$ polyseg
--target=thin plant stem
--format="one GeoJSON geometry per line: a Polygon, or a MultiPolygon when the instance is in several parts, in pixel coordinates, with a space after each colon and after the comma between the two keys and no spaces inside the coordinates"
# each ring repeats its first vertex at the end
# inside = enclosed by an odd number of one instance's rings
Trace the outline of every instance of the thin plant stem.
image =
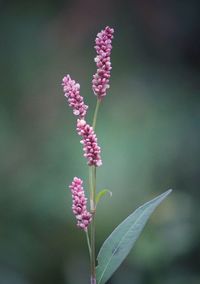
{"type": "Polygon", "coordinates": [[[96,284],[96,263],[95,246],[95,224],[96,206],[95,198],[96,192],[96,186],[95,182],[96,178],[94,180],[94,174],[96,171],[94,166],[91,166],[89,169],[89,176],[91,188],[90,193],[90,205],[92,217],[91,228],[91,260],[90,258],[91,264],[91,284],[96,284]]]}
{"type": "Polygon", "coordinates": [[[95,198],[94,194],[95,196],[94,188],[93,173],[93,166],[89,166],[89,180],[90,196],[90,209],[92,214],[94,210],[95,212],[95,198]]]}
{"type": "MultiPolygon", "coordinates": [[[[91,284],[96,284],[96,262],[95,243],[95,225],[96,205],[96,167],[94,166],[90,166],[89,169],[89,176],[90,196],[90,207],[92,216],[91,229],[91,255],[90,259],[91,267],[91,284]]],[[[94,114],[92,126],[94,130],[95,130],[99,108],[101,101],[102,100],[97,99],[97,101],[94,114]]]]}
{"type": "Polygon", "coordinates": [[[93,281],[97,280],[96,279],[96,261],[95,244],[95,217],[96,213],[95,210],[92,214],[92,219],[93,217],[91,225],[91,283],[97,283],[93,281]]]}
{"type": "Polygon", "coordinates": [[[91,248],[90,241],[89,237],[88,230],[85,231],[86,235],[86,238],[88,247],[90,260],[91,260],[91,248]]]}
{"type": "Polygon", "coordinates": [[[97,118],[98,113],[99,109],[99,108],[101,101],[100,99],[97,99],[97,101],[94,114],[93,119],[93,121],[92,126],[94,130],[95,130],[97,118]]]}

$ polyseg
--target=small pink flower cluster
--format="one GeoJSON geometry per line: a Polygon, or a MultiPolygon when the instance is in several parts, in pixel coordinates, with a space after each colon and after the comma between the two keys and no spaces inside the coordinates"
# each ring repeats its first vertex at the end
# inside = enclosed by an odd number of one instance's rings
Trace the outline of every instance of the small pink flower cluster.
{"type": "Polygon", "coordinates": [[[87,206],[86,208],[87,203],[87,199],[85,196],[85,195],[82,184],[83,184],[83,182],[80,178],[74,177],[74,178],[70,186],[69,187],[71,190],[73,203],[72,204],[72,210],[77,220],[77,226],[85,231],[86,231],[88,226],[90,223],[92,219],[92,217],[91,213],[87,211],[87,206]]]}
{"type": "Polygon", "coordinates": [[[97,34],[97,37],[95,41],[96,45],[95,44],[95,49],[97,53],[95,60],[97,68],[97,71],[95,75],[93,75],[92,86],[95,95],[97,95],[98,99],[102,99],[106,94],[106,90],[110,87],[109,84],[110,72],[112,68],[111,65],[110,57],[112,48],[112,41],[113,37],[114,29],[107,26],[104,30],[97,34]]]}
{"type": "Polygon", "coordinates": [[[101,155],[100,157],[101,150],[97,143],[97,138],[95,133],[92,127],[88,124],[86,122],[84,119],[78,119],[77,122],[77,131],[80,136],[82,136],[83,139],[80,141],[83,145],[84,155],[84,157],[86,157],[88,161],[88,165],[98,167],[102,165],[101,155]]]}
{"type": "Polygon", "coordinates": [[[71,79],[70,75],[68,75],[63,78],[62,83],[64,94],[65,96],[68,100],[69,105],[73,110],[74,115],[81,117],[79,118],[83,118],[85,117],[88,106],[84,104],[84,100],[82,96],[80,94],[80,85],[73,80],[71,79]]]}

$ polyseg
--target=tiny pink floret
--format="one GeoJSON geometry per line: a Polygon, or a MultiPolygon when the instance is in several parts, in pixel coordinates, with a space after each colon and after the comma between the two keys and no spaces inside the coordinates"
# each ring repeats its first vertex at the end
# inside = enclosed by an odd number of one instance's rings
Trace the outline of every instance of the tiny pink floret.
{"type": "Polygon", "coordinates": [[[80,178],[74,177],[74,178],[70,186],[68,187],[71,189],[72,197],[72,210],[77,220],[77,226],[85,231],[86,231],[88,226],[90,223],[92,219],[92,214],[88,211],[87,210],[87,199],[85,196],[84,190],[82,184],[84,183],[83,182],[80,178]]]}
{"type": "Polygon", "coordinates": [[[73,80],[71,79],[70,75],[68,75],[63,78],[62,83],[64,94],[68,101],[69,105],[73,110],[74,115],[81,117],[79,118],[84,118],[86,114],[88,107],[88,106],[84,104],[84,100],[82,96],[80,94],[80,85],[73,80]]]}
{"type": "Polygon", "coordinates": [[[111,69],[112,69],[111,64],[110,58],[112,47],[112,41],[113,37],[114,29],[107,26],[106,28],[99,33],[97,35],[95,42],[96,43],[95,48],[97,55],[95,59],[94,58],[95,63],[96,61],[97,71],[95,75],[93,75],[92,86],[94,93],[98,98],[98,99],[102,99],[106,94],[107,89],[109,89],[109,81],[111,69]]]}
{"type": "Polygon", "coordinates": [[[96,135],[92,127],[88,124],[86,122],[84,119],[78,119],[77,122],[77,130],[78,134],[82,137],[82,139],[79,143],[83,144],[84,157],[86,157],[88,162],[88,165],[98,167],[102,165],[102,162],[100,154],[101,152],[101,148],[98,146],[97,139],[96,135]]]}

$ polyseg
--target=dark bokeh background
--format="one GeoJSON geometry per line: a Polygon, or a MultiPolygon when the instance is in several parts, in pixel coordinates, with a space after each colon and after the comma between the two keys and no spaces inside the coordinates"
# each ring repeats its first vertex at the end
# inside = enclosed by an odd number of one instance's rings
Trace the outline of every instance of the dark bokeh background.
{"type": "Polygon", "coordinates": [[[139,205],[169,188],[173,188],[174,192],[159,208],[153,215],[142,236],[131,253],[109,283],[160,284],[200,284],[200,209],[199,176],[200,108],[199,77],[200,69],[199,12],[198,1],[193,0],[171,1],[146,0],[118,1],[96,1],[92,0],[66,1],[0,1],[0,23],[1,101],[0,107],[1,143],[0,234],[0,284],[69,284],[88,283],[89,265],[84,233],[76,229],[75,221],[71,212],[71,197],[67,187],[75,175],[82,177],[87,185],[87,168],[75,130],[75,120],[66,103],[60,84],[64,74],[69,73],[81,84],[81,92],[91,109],[87,120],[91,121],[95,100],[91,90],[91,79],[96,70],[93,60],[95,53],[93,46],[96,33],[109,24],[115,28],[115,38],[113,43],[111,88],[101,107],[97,127],[99,142],[102,148],[103,167],[98,170],[98,188],[109,188],[113,193],[112,199],[108,198],[100,204],[97,219],[97,249],[113,228],[139,205]]]}

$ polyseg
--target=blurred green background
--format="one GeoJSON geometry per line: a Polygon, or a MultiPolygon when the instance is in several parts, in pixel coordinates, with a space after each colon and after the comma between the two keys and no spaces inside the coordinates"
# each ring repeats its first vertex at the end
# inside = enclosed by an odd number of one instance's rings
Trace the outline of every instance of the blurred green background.
{"type": "Polygon", "coordinates": [[[0,284],[68,284],[89,283],[89,263],[84,233],[76,229],[74,217],[71,211],[71,198],[68,186],[74,176],[83,178],[86,186],[88,170],[75,129],[75,120],[62,93],[61,78],[68,73],[81,84],[81,93],[89,107],[88,121],[91,121],[96,100],[91,90],[91,79],[96,70],[94,62],[95,52],[93,47],[96,34],[107,25],[115,27],[115,38],[113,42],[111,87],[101,106],[97,126],[98,139],[102,149],[103,166],[98,171],[98,189],[107,187],[114,193],[112,198],[105,198],[98,208],[97,225],[97,251],[103,241],[120,222],[138,206],[169,188],[174,188],[173,194],[154,213],[142,236],[126,260],[108,283],[113,284],[127,283],[142,284],[200,284],[200,213],[199,172],[200,112],[199,75],[200,71],[199,10],[198,1],[192,0],[173,1],[143,0],[122,1],[106,0],[99,1],[89,0],[63,1],[59,0],[21,1],[0,1],[0,22],[1,102],[0,107],[1,149],[0,230],[0,284]]]}

